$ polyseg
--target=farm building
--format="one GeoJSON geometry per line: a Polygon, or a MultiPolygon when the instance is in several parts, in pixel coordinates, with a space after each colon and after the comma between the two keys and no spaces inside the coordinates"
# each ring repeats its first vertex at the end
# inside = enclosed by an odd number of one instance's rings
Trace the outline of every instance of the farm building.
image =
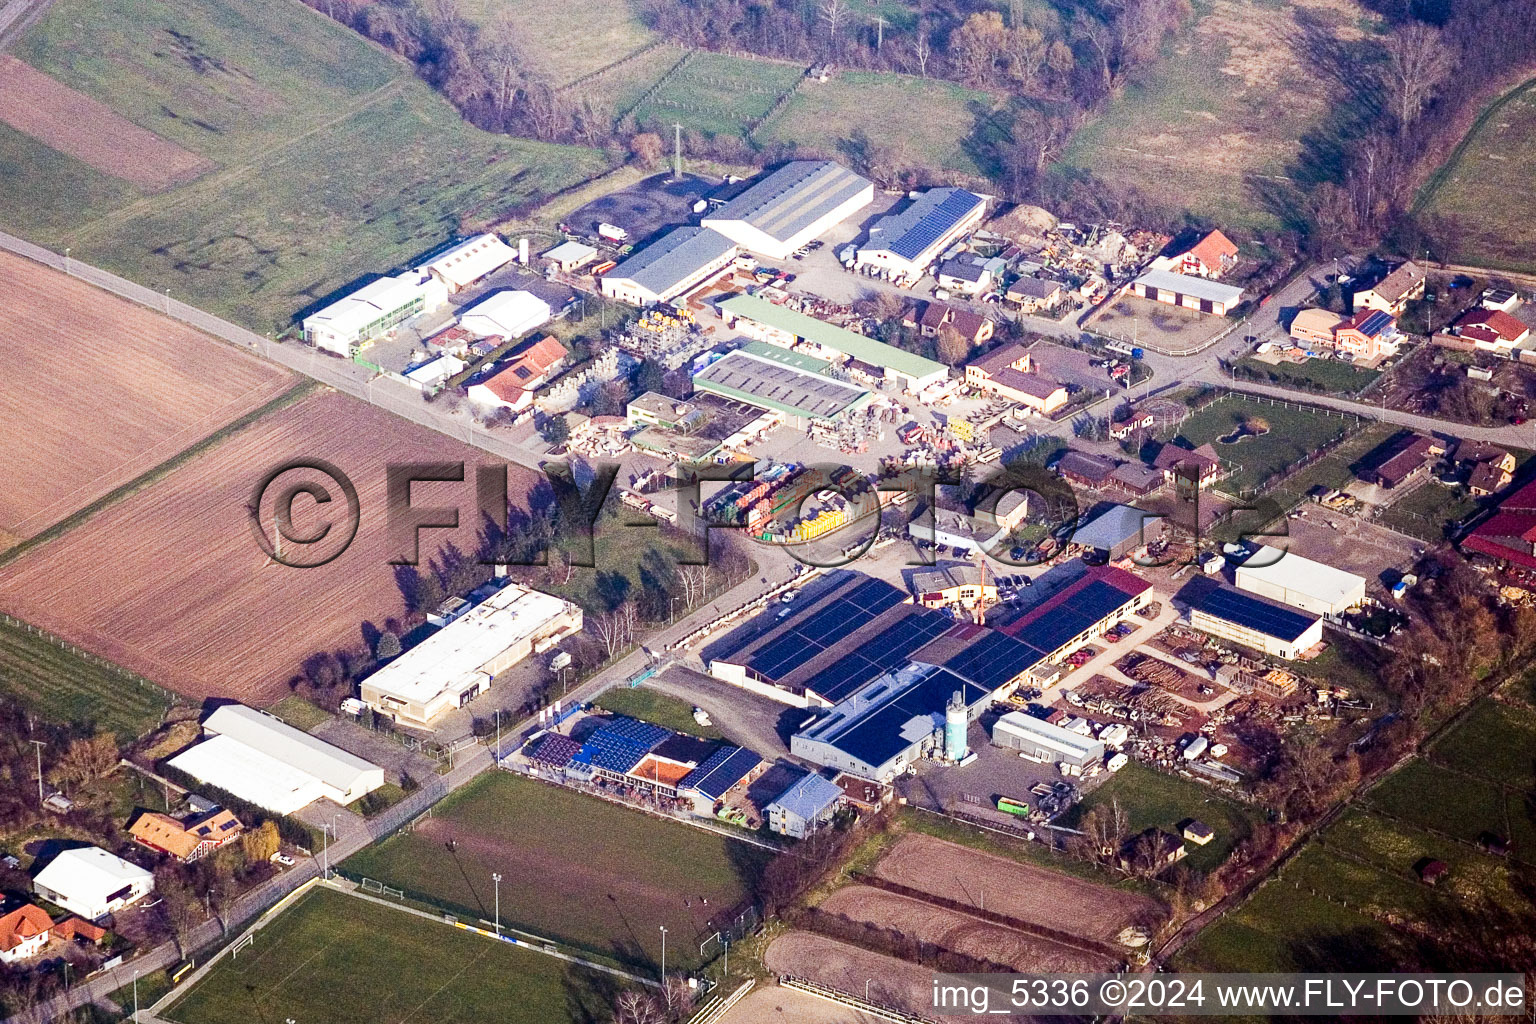
{"type": "Polygon", "coordinates": [[[1188,604],[1190,625],[1222,639],[1287,660],[1294,659],[1322,641],[1322,618],[1315,614],[1301,611],[1273,600],[1205,579],[1193,581],[1181,591],[1178,598],[1188,604]]]}
{"type": "Polygon", "coordinates": [[[1037,577],[1016,617],[1000,626],[999,631],[1020,641],[1038,654],[1036,675],[1046,675],[1045,666],[1056,665],[1084,644],[1096,638],[1143,607],[1153,598],[1152,584],[1127,571],[1109,566],[1091,566],[1074,559],[1037,577]]]}
{"type": "Polygon", "coordinates": [[[731,240],[718,232],[705,227],[684,226],[674,229],[650,245],[627,258],[600,278],[600,291],[605,296],[637,306],[648,307],[683,297],[729,269],[739,250],[731,240]]]}
{"type": "Polygon", "coordinates": [[[1305,611],[1335,619],[1365,601],[1365,578],[1273,547],[1261,546],[1236,569],[1235,582],[1238,588],[1297,607],[1305,611]]]}
{"type": "Polygon", "coordinates": [[[1147,496],[1165,485],[1164,473],[1140,463],[1121,463],[1111,473],[1106,486],[1119,489],[1136,496],[1147,496]]]}
{"type": "Polygon", "coordinates": [[[930,188],[899,213],[880,218],[870,229],[867,240],[856,252],[854,268],[887,278],[899,284],[909,285],[919,280],[937,257],[981,222],[986,210],[986,199],[962,188],[930,188]]]}
{"type": "Polygon", "coordinates": [[[1423,270],[1411,261],[1399,265],[1374,285],[1355,292],[1352,297],[1355,310],[1366,309],[1380,310],[1399,317],[1408,303],[1423,296],[1425,292],[1426,280],[1423,270]]]}
{"type": "Polygon", "coordinates": [[[149,894],[154,889],[154,878],[150,872],[97,847],[85,847],[62,851],[33,878],[34,891],[42,898],[89,921],[94,921],[129,905],[149,894]]]}
{"type": "Polygon", "coordinates": [[[1164,521],[1162,517],[1128,505],[1114,503],[1076,527],[1069,542],[1105,562],[1117,562],[1161,536],[1164,521]]]}
{"type": "Polygon", "coordinates": [[[493,374],[469,386],[466,390],[468,399],[489,408],[505,408],[520,412],[530,406],[539,387],[543,385],[568,354],[563,345],[553,336],[544,336],[526,347],[498,366],[493,374]]]}
{"type": "Polygon", "coordinates": [[[1038,371],[1027,347],[1016,343],[1002,346],[965,366],[965,381],[974,387],[1011,400],[1041,415],[1050,415],[1068,403],[1066,387],[1058,381],[1038,371]]]}
{"type": "Polygon", "coordinates": [[[915,601],[925,608],[959,607],[965,609],[975,609],[979,604],[994,605],[998,597],[995,577],[984,576],[982,569],[968,563],[960,563],[945,567],[918,571],[913,574],[910,581],[915,601]]]}
{"type": "Polygon", "coordinates": [[[581,608],[560,598],[510,583],[459,618],[361,681],[360,698],[377,712],[411,725],[425,726],[444,712],[464,705],[487,688],[496,674],[534,653],[540,653],[583,628],[581,608]]]}
{"type": "Polygon", "coordinates": [[[449,292],[458,292],[516,259],[518,253],[495,235],[487,233],[471,237],[453,245],[418,268],[443,283],[449,292]]]}
{"type": "Polygon", "coordinates": [[[15,963],[39,954],[46,946],[53,931],[53,922],[48,913],[34,904],[27,903],[0,917],[0,964],[15,963]]]}
{"type": "Polygon", "coordinates": [[[438,310],[447,304],[448,291],[441,282],[421,271],[410,271],[394,277],[383,277],[304,318],[301,325],[305,341],[318,348],[349,358],[358,346],[383,336],[396,326],[416,316],[438,310]]]}
{"type": "Polygon", "coordinates": [[[1212,279],[1220,278],[1224,273],[1236,265],[1239,251],[1237,246],[1219,230],[1213,230],[1187,249],[1171,257],[1166,268],[1180,274],[1212,279]]]}
{"type": "Polygon", "coordinates": [[[1493,559],[1526,569],[1536,569],[1536,483],[1529,483],[1504,499],[1489,517],[1476,525],[1462,540],[1462,547],[1493,559]]]}
{"type": "Polygon", "coordinates": [[[715,230],[744,249],[772,260],[784,259],[873,201],[874,183],[830,161],[793,161],[757,180],[742,193],[701,220],[702,227],[715,230]]]}
{"type": "Polygon", "coordinates": [[[839,361],[850,358],[881,368],[885,379],[913,393],[948,378],[948,367],[941,363],[924,358],[755,296],[735,294],[718,303],[718,309],[727,326],[753,338],[786,347],[804,345],[813,351],[839,361]]]}
{"type": "Polygon", "coordinates": [[[1403,432],[1368,454],[1365,468],[1358,474],[1361,479],[1386,489],[1398,487],[1427,473],[1431,465],[1447,451],[1446,445],[1437,438],[1411,432],[1403,432]]]}
{"type": "Polygon", "coordinates": [[[245,829],[232,812],[221,808],[183,821],[169,815],[147,811],[140,813],[129,826],[128,831],[134,841],[145,847],[171,856],[184,863],[190,863],[240,837],[245,829]]]}
{"type": "Polygon", "coordinates": [[[1117,464],[1115,460],[1075,450],[1069,450],[1057,460],[1055,469],[1058,475],[1072,484],[1096,490],[1107,485],[1117,464]]]}
{"type": "Polygon", "coordinates": [[[585,266],[596,258],[598,250],[592,246],[572,240],[567,240],[542,253],[542,258],[549,261],[561,271],[573,272],[585,266]]]}
{"type": "Polygon", "coordinates": [[[242,705],[230,704],[217,707],[202,723],[205,739],[167,762],[197,780],[277,813],[290,814],[323,797],[344,807],[384,784],[384,769],[293,727],[270,715],[242,705]]]}
{"type": "Polygon", "coordinates": [[[502,290],[493,293],[463,312],[459,319],[459,326],[479,338],[498,337],[509,340],[517,338],[549,322],[553,315],[552,307],[530,292],[519,290],[502,290]]]}
{"type": "Polygon", "coordinates": [[[1204,313],[1224,316],[1242,300],[1243,289],[1218,283],[1205,278],[1176,273],[1164,270],[1150,270],[1135,280],[1132,285],[1133,293],[1140,297],[1204,313]]]}
{"type": "Polygon", "coordinates": [[[803,430],[811,423],[837,423],[848,413],[861,408],[869,402],[871,394],[868,390],[824,375],[830,364],[765,342],[750,342],[741,348],[722,355],[691,377],[695,390],[784,415],[793,426],[803,430]]]}
{"type": "Polygon", "coordinates": [[[993,726],[992,743],[999,747],[1018,751],[1027,758],[1041,763],[1065,763],[1081,768],[1103,760],[1105,749],[1103,742],[1016,710],[1002,715],[993,726]]]}
{"type": "Polygon", "coordinates": [[[770,802],[765,809],[768,825],[771,831],[794,838],[803,838],[830,821],[844,803],[844,792],[840,787],[818,774],[813,773],[802,776],[770,802]]]}

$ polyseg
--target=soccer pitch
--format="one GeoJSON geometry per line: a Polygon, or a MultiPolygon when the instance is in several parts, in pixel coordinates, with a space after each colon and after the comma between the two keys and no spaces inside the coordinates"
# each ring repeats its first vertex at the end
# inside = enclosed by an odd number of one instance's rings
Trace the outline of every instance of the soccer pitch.
{"type": "Polygon", "coordinates": [[[400,1024],[496,1021],[500,1024],[579,1024],[610,1019],[621,979],[319,886],[304,895],[235,955],[225,955],[193,989],[173,1003],[162,1017],[178,1024],[400,1024]]]}

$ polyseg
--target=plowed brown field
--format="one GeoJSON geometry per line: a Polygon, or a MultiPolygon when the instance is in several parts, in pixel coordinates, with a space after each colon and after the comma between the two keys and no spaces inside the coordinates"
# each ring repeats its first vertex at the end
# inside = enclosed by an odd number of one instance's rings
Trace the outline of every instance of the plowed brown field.
{"type": "Polygon", "coordinates": [[[920,834],[910,834],[901,838],[877,863],[873,874],[916,890],[979,907],[1023,921],[1110,943],[1125,926],[1159,920],[1163,909],[1149,897],[1089,882],[920,834]]]}
{"type": "Polygon", "coordinates": [[[0,451],[5,452],[7,480],[0,490],[0,548],[31,536],[285,391],[295,380],[288,371],[214,340],[186,326],[20,257],[0,252],[0,341],[6,357],[5,384],[0,389],[0,451]]]}
{"type": "MultiPolygon", "coordinates": [[[[378,624],[403,610],[386,529],[386,465],[390,462],[465,461],[467,482],[418,484],[412,489],[415,506],[459,506],[460,528],[422,532],[423,560],[449,541],[472,553],[479,521],[474,511],[474,466],[494,462],[491,456],[344,396],[325,392],[264,417],[163,478],[0,570],[0,607],[190,697],[227,696],[264,704],[281,696],[304,656],[317,651],[358,646],[364,620],[378,624]],[[247,510],[256,486],[272,467],[296,458],[324,459],[351,477],[358,494],[362,520],[356,538],[341,556],[321,567],[302,569],[272,563],[258,546],[247,510]]],[[[517,500],[535,480],[528,470],[511,467],[508,492],[517,500]]],[[[317,520],[295,516],[295,526],[308,533],[317,520]]]]}
{"type": "Polygon", "coordinates": [[[0,54],[0,121],[94,168],[155,192],[198,176],[215,166],[213,162],[129,121],[108,106],[69,87],[13,57],[0,54]]]}

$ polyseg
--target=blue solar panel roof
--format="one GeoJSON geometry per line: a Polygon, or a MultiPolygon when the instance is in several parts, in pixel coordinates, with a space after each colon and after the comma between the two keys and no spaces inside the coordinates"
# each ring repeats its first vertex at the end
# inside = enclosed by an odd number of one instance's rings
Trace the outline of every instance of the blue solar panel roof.
{"type": "Polygon", "coordinates": [[[622,774],[627,772],[637,764],[657,745],[673,733],[659,726],[620,716],[591,733],[582,749],[590,763],[596,767],[622,774]]]}
{"type": "Polygon", "coordinates": [[[1367,316],[1358,328],[1362,333],[1369,337],[1374,337],[1384,331],[1393,319],[1390,314],[1378,310],[1367,316]]]}
{"type": "Polygon", "coordinates": [[[964,679],[994,691],[1040,661],[1045,656],[1041,651],[1013,637],[994,631],[978,638],[957,654],[944,660],[943,667],[964,679]]]}
{"type": "Polygon", "coordinates": [[[944,709],[952,694],[959,689],[968,707],[985,698],[989,691],[967,682],[950,672],[941,669],[927,674],[919,681],[898,692],[894,699],[872,705],[872,710],[854,718],[834,736],[826,738],[838,749],[872,766],[882,765],[906,749],[913,742],[901,733],[914,718],[933,717],[935,727],[941,722],[944,709]]]}
{"type": "Polygon", "coordinates": [[[833,703],[842,700],[870,681],[905,663],[911,654],[952,626],[953,622],[949,617],[935,610],[923,609],[899,619],[874,636],[865,638],[860,648],[826,666],[804,682],[804,688],[833,703]]]}
{"type": "Polygon", "coordinates": [[[719,799],[761,763],[762,759],[750,750],[727,745],[718,750],[685,777],[678,789],[695,789],[712,799],[719,799]]]}
{"type": "Polygon", "coordinates": [[[980,202],[980,197],[964,190],[954,189],[940,202],[891,244],[891,251],[906,259],[914,259],[948,231],[980,202]]]}
{"type": "Polygon", "coordinates": [[[1270,600],[1226,586],[1212,588],[1195,602],[1195,607],[1208,614],[1285,641],[1296,641],[1318,620],[1318,616],[1307,614],[1270,600]]]}
{"type": "Polygon", "coordinates": [[[871,578],[864,580],[842,595],[789,620],[784,631],[747,657],[747,666],[763,678],[777,680],[791,673],[852,632],[870,622],[883,611],[905,601],[903,592],[881,580],[871,578]]]}

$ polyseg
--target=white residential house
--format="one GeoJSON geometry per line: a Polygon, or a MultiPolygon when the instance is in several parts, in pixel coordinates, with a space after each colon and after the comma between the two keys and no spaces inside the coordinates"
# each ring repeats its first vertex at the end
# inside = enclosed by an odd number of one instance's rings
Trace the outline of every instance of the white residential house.
{"type": "Polygon", "coordinates": [[[65,850],[52,860],[33,880],[34,889],[39,896],[87,920],[94,921],[129,905],[142,898],[154,889],[153,874],[96,846],[65,850]]]}

